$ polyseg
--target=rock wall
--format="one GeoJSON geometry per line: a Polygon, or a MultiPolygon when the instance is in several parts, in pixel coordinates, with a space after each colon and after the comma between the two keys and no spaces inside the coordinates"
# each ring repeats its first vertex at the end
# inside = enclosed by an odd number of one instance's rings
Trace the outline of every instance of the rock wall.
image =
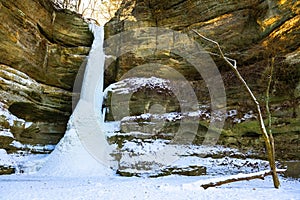
{"type": "MultiPolygon", "coordinates": [[[[299,136],[300,126],[299,122],[300,110],[299,104],[300,56],[300,39],[299,35],[300,15],[300,1],[254,0],[245,1],[227,0],[175,0],[169,1],[147,0],[134,0],[132,1],[124,1],[114,18],[105,25],[105,34],[107,41],[118,33],[122,37],[114,43],[108,42],[106,48],[106,55],[114,55],[107,60],[106,77],[106,85],[120,81],[132,70],[148,63],[155,63],[172,67],[187,79],[197,95],[200,105],[209,105],[209,94],[204,81],[199,74],[186,60],[177,55],[155,48],[155,38],[153,43],[153,34],[143,34],[142,29],[146,30],[150,27],[157,27],[157,32],[162,28],[173,30],[187,35],[198,42],[208,52],[217,52],[216,47],[197,35],[194,30],[214,40],[218,41],[227,56],[236,60],[241,73],[255,93],[262,105],[264,114],[265,94],[270,68],[273,62],[274,72],[271,88],[271,110],[273,117],[273,126],[278,153],[281,158],[292,159],[300,159],[299,136]],[[120,55],[116,58],[117,53],[130,48],[131,41],[134,41],[136,48],[127,53],[120,55]],[[130,33],[130,40],[126,42],[126,33],[130,33]],[[138,27],[140,32],[134,31],[138,27]],[[154,51],[146,51],[154,48],[154,51]],[[291,144],[288,148],[286,144],[291,144]]],[[[254,116],[250,119],[243,117],[249,112],[255,111],[255,107],[226,64],[217,55],[211,54],[220,71],[225,85],[227,98],[227,110],[236,112],[234,119],[227,119],[224,128],[220,143],[228,146],[243,147],[250,147],[257,143],[257,148],[263,148],[263,142],[254,116]]],[[[130,132],[130,125],[133,131],[144,129],[131,126],[141,126],[141,114],[149,109],[149,100],[154,99],[153,103],[161,105],[164,110],[178,112],[178,106],[164,103],[163,100],[157,103],[157,99],[165,99],[157,92],[145,92],[144,87],[135,92],[129,102],[122,102],[122,98],[118,97],[120,108],[126,104],[130,105],[132,115],[138,116],[132,125],[124,119],[123,132],[130,132]]],[[[164,68],[152,68],[150,65],[146,71],[136,75],[142,77],[165,73],[164,68]]],[[[107,101],[108,113],[108,120],[112,120],[114,116],[111,112],[110,95],[107,101]]],[[[120,88],[115,88],[115,91],[119,91],[127,87],[121,84],[120,88]]],[[[199,127],[208,126],[201,121],[199,127]]]]}
{"type": "MultiPolygon", "coordinates": [[[[139,28],[152,27],[164,28],[180,32],[195,40],[209,52],[216,52],[216,48],[199,37],[193,30],[219,42],[227,55],[237,60],[240,70],[260,100],[264,104],[264,93],[272,58],[274,58],[274,80],[272,84],[271,103],[276,143],[282,158],[299,158],[299,109],[300,88],[299,77],[300,47],[299,30],[300,24],[299,1],[251,0],[247,1],[225,0],[175,0],[169,1],[147,0],[124,1],[114,18],[105,27],[105,34],[107,39],[116,34],[139,28]],[[291,144],[288,149],[286,144],[291,144]]],[[[62,136],[71,111],[72,87],[79,68],[89,52],[93,37],[81,16],[65,10],[56,10],[48,0],[15,1],[9,0],[0,0],[0,96],[0,147],[10,152],[17,150],[21,145],[11,145],[17,142],[24,144],[55,144],[62,136]]],[[[234,120],[228,118],[220,143],[228,146],[263,145],[254,119],[243,118],[247,113],[254,110],[253,105],[224,62],[217,56],[211,55],[222,74],[227,94],[227,111],[237,110],[234,120]]],[[[204,81],[196,70],[184,59],[167,51],[158,51],[152,52],[139,50],[124,54],[115,59],[111,57],[106,60],[114,59],[106,68],[106,85],[117,82],[131,70],[136,67],[150,62],[168,66],[176,70],[187,79],[198,97],[199,104],[205,106],[209,105],[209,94],[204,81]]],[[[150,83],[137,89],[130,101],[131,114],[136,116],[139,124],[143,123],[139,115],[150,111],[163,110],[167,112],[181,111],[175,98],[167,89],[150,83]],[[150,105],[160,105],[155,109],[150,105]]],[[[134,35],[131,36],[145,49],[151,47],[148,36],[134,35]]],[[[144,129],[140,127],[132,127],[131,122],[124,120],[122,126],[123,132],[144,129]]],[[[117,42],[108,44],[107,49],[112,49],[116,47],[116,51],[126,47],[117,42]]],[[[170,123],[162,130],[171,132],[179,125],[177,120],[174,124],[170,123]]],[[[200,122],[199,131],[206,129],[210,118],[205,118],[200,122]]],[[[150,66],[149,70],[141,73],[141,77],[151,78],[153,71],[150,66]]],[[[170,73],[155,67],[155,74],[165,73],[169,77],[170,73]]],[[[201,144],[201,132],[194,141],[201,144]]],[[[119,104],[120,108],[128,102],[122,102],[122,94],[119,104]]],[[[107,120],[113,120],[113,115],[109,111],[107,120]]],[[[110,107],[110,100],[105,103],[110,107]]]]}
{"type": "MultiPolygon", "coordinates": [[[[268,7],[268,1],[255,0],[239,2],[234,0],[224,1],[208,1],[204,2],[195,0],[191,1],[175,1],[163,2],[146,0],[142,1],[126,1],[113,19],[105,25],[107,38],[115,34],[138,28],[149,27],[153,27],[166,28],[186,33],[201,43],[208,51],[213,49],[191,30],[193,29],[210,38],[219,41],[224,51],[232,57],[239,61],[239,65],[244,67],[260,61],[273,55],[279,57],[283,57],[292,52],[297,53],[299,45],[298,33],[299,27],[299,3],[296,1],[272,1],[268,7]]],[[[116,80],[133,67],[136,60],[138,65],[141,62],[136,55],[136,59],[133,61],[123,60],[122,56],[116,64],[117,72],[111,72],[107,75],[113,74],[116,80]]],[[[148,40],[145,37],[144,41],[148,40]]]]}
{"type": "Polygon", "coordinates": [[[10,143],[16,140],[22,144],[37,144],[41,145],[50,144],[56,144],[61,137],[63,136],[72,106],[72,94],[73,84],[79,68],[88,54],[93,40],[93,36],[89,30],[87,23],[78,15],[65,10],[56,10],[49,0],[33,0],[29,1],[15,0],[0,0],[0,17],[1,21],[0,28],[0,101],[1,105],[0,122],[0,148],[4,148],[9,151],[13,151],[17,148],[10,143]],[[10,132],[14,134],[7,138],[4,133],[10,132]]]}

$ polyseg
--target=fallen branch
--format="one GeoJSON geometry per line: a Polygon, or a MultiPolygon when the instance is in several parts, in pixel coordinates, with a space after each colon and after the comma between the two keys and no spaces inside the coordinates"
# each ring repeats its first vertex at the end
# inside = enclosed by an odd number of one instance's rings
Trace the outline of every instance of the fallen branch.
{"type": "MultiPolygon", "coordinates": [[[[220,186],[221,185],[230,183],[234,182],[247,180],[247,181],[255,179],[260,179],[264,180],[264,176],[265,177],[269,175],[271,175],[274,173],[271,171],[261,171],[263,172],[259,172],[247,174],[241,174],[235,175],[228,177],[227,178],[222,180],[218,178],[217,180],[211,182],[206,184],[202,184],[201,187],[204,187],[202,188],[206,189],[210,187],[220,186]]],[[[285,169],[277,169],[276,172],[279,173],[283,173],[287,170],[285,169]]]]}

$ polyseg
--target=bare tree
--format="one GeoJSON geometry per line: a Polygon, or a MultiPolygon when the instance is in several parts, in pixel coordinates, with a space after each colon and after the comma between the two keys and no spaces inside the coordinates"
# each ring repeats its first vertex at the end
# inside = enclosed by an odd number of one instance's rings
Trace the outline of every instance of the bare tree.
{"type": "Polygon", "coordinates": [[[115,13],[120,6],[122,2],[122,0],[52,0],[55,5],[60,8],[64,9],[68,9],[76,12],[82,14],[83,17],[95,20],[100,24],[103,24],[109,20],[113,17],[114,17],[115,13]]]}
{"type": "MultiPolygon", "coordinates": [[[[207,41],[212,43],[216,45],[218,49],[219,53],[219,55],[230,67],[239,80],[246,89],[247,92],[256,106],[256,110],[258,115],[258,119],[261,131],[265,142],[269,164],[271,169],[271,173],[273,178],[274,187],[279,189],[280,184],[278,176],[276,171],[275,156],[275,152],[273,136],[272,135],[270,127],[268,132],[267,131],[262,114],[260,105],[258,101],[251,90],[246,82],[239,72],[237,67],[237,63],[236,60],[226,57],[223,52],[218,42],[215,41],[204,36],[195,30],[192,31],[196,33],[196,34],[207,41]]],[[[269,93],[270,82],[269,81],[268,86],[267,93],[269,93]]],[[[270,119],[270,112],[268,110],[269,117],[269,121],[270,119]]],[[[269,122],[269,126],[271,125],[271,122],[269,122]]],[[[267,105],[267,110],[268,108],[268,103],[267,105]]]]}

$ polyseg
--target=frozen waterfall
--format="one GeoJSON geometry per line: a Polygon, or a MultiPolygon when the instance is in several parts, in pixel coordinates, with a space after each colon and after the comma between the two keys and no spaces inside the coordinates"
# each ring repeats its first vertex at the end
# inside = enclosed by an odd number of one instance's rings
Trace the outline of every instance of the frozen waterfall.
{"type": "Polygon", "coordinates": [[[103,98],[103,90],[104,68],[105,55],[103,51],[104,28],[90,23],[90,29],[94,34],[94,40],[90,51],[82,85],[80,98],[69,120],[67,130],[64,136],[50,155],[44,166],[40,169],[39,173],[46,175],[55,176],[107,176],[113,173],[107,166],[111,166],[109,154],[108,150],[109,146],[106,140],[103,129],[104,124],[103,115],[101,114],[101,110],[103,98]]]}

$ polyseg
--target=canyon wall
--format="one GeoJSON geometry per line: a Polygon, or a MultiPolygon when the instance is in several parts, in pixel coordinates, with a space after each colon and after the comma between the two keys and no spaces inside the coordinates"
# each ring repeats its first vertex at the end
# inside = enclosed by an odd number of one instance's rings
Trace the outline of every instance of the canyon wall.
{"type": "MultiPolygon", "coordinates": [[[[177,37],[176,33],[184,34],[201,45],[210,55],[216,64],[222,76],[226,91],[228,116],[219,143],[224,145],[250,149],[254,147],[263,151],[263,142],[255,116],[255,106],[238,80],[224,61],[219,57],[216,46],[200,37],[196,32],[200,33],[204,36],[219,42],[226,56],[236,60],[239,71],[253,90],[262,106],[264,115],[266,117],[265,103],[266,91],[271,65],[274,69],[270,95],[270,101],[273,123],[272,127],[279,157],[289,159],[299,159],[300,109],[299,105],[300,47],[299,27],[300,23],[300,1],[268,0],[249,0],[245,1],[229,0],[177,0],[169,1],[147,0],[134,0],[132,1],[124,1],[114,18],[105,25],[105,30],[107,42],[106,47],[106,54],[112,56],[107,60],[106,73],[106,85],[128,78],[144,77],[148,78],[162,74],[171,78],[172,74],[163,67],[157,66],[168,66],[180,73],[189,82],[198,98],[199,106],[210,106],[210,93],[204,80],[194,66],[181,56],[167,49],[160,49],[159,46],[168,42],[170,47],[177,37]],[[170,30],[174,31],[164,41],[157,39],[170,30]],[[132,71],[143,65],[145,70],[133,73],[132,71]],[[110,38],[116,37],[117,34],[119,38],[113,42],[109,42],[110,38]],[[154,27],[153,31],[149,33],[150,27],[154,27]]],[[[170,92],[161,86],[141,85],[140,89],[133,91],[130,99],[124,97],[122,103],[122,90],[130,90],[133,82],[127,81],[125,84],[119,84],[109,95],[106,106],[110,108],[108,114],[108,120],[112,120],[117,116],[111,112],[113,106],[120,110],[129,103],[130,114],[136,116],[136,119],[124,120],[121,126],[123,132],[140,131],[145,129],[142,124],[150,121],[141,117],[143,113],[149,112],[149,105],[155,105],[159,104],[161,109],[170,112],[181,112],[175,95],[166,95],[170,92]],[[111,106],[111,96],[118,96],[119,102],[111,106]]],[[[200,119],[199,130],[207,130],[209,119],[200,119]]],[[[171,125],[167,122],[169,129],[165,127],[160,131],[164,132],[173,132],[178,122],[171,125]]],[[[196,143],[201,144],[203,137],[199,132],[196,143]]],[[[182,85],[183,81],[178,81],[178,85],[182,85]]]]}
{"type": "Polygon", "coordinates": [[[89,52],[93,40],[93,36],[89,29],[87,24],[80,15],[64,10],[58,10],[52,5],[50,1],[42,0],[32,0],[28,1],[16,0],[0,0],[0,17],[1,21],[0,30],[0,102],[1,109],[0,122],[0,148],[4,148],[8,151],[14,151],[20,147],[25,148],[27,144],[36,145],[56,144],[63,135],[72,109],[72,98],[73,84],[79,69],[89,52]],[[19,144],[19,142],[24,145],[12,145],[12,142],[19,144]]]}

